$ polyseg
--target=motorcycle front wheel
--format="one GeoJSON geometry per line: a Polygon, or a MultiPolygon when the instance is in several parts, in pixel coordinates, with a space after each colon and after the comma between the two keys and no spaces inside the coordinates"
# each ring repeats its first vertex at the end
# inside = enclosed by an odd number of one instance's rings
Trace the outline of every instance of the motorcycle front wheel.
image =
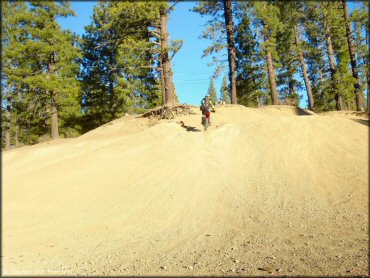
{"type": "Polygon", "coordinates": [[[204,130],[206,131],[208,129],[209,125],[209,119],[207,118],[205,119],[204,130]]]}

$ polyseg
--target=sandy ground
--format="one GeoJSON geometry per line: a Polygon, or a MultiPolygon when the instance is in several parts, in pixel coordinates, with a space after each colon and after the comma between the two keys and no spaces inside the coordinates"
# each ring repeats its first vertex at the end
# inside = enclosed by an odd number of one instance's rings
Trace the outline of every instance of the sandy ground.
{"type": "Polygon", "coordinates": [[[75,139],[60,140],[3,152],[2,215],[2,275],[200,275],[293,275],[368,275],[368,168],[368,120],[364,117],[342,113],[327,113],[318,115],[283,106],[270,106],[256,109],[239,106],[222,106],[212,116],[212,125],[206,133],[202,131],[199,109],[194,109],[195,114],[158,122],[132,116],[123,117],[75,139]]]}

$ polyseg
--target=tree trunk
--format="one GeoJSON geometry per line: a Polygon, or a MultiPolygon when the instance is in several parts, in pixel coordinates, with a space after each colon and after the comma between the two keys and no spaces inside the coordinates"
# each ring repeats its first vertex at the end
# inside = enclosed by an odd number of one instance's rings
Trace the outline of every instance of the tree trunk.
{"type": "Polygon", "coordinates": [[[161,76],[161,82],[162,98],[162,105],[165,105],[166,96],[165,95],[165,90],[164,75],[164,69],[161,58],[160,60],[161,76]]]}
{"type": "Polygon", "coordinates": [[[331,78],[333,83],[333,87],[335,91],[335,98],[336,102],[337,110],[342,110],[341,103],[341,97],[338,91],[337,85],[337,81],[335,76],[336,70],[336,64],[334,56],[334,52],[331,37],[330,27],[327,23],[326,25],[326,41],[328,49],[328,53],[330,65],[331,78]]]}
{"type": "Polygon", "coordinates": [[[52,139],[58,139],[59,137],[58,122],[58,118],[57,109],[54,105],[52,108],[52,125],[51,127],[52,139]]]}
{"type": "Polygon", "coordinates": [[[18,124],[16,124],[15,129],[15,147],[18,147],[19,145],[18,137],[20,137],[18,135],[18,131],[19,127],[18,129],[18,124]]]}
{"type": "Polygon", "coordinates": [[[324,83],[324,78],[322,70],[322,69],[320,66],[319,73],[320,77],[320,81],[321,85],[324,83]]]}
{"type": "Polygon", "coordinates": [[[260,103],[260,99],[258,95],[256,97],[257,107],[259,108],[261,106],[260,103]]]}
{"type": "Polygon", "coordinates": [[[114,94],[115,96],[114,85],[115,78],[114,75],[114,70],[111,69],[112,65],[116,64],[114,63],[115,57],[114,59],[114,54],[110,53],[109,56],[108,76],[108,92],[107,92],[109,95],[109,104],[108,102],[109,108],[110,120],[113,120],[115,117],[115,111],[114,94]]]}
{"type": "MultiPolygon", "coordinates": [[[[367,71],[366,69],[367,87],[367,111],[369,114],[370,110],[370,97],[369,99],[370,91],[370,80],[369,69],[370,51],[367,56],[368,56],[365,63],[366,67],[367,71]]],[[[369,48],[369,29],[368,31],[369,26],[366,26],[366,44],[368,50],[369,48]]]]}
{"type": "Polygon", "coordinates": [[[234,29],[234,25],[232,11],[232,0],[223,0],[224,8],[224,13],[226,28],[227,37],[228,51],[229,73],[229,79],[231,90],[231,103],[233,104],[237,104],[236,80],[236,51],[235,44],[234,29]]]}
{"type": "Polygon", "coordinates": [[[114,99],[114,78],[112,72],[109,77],[109,109],[111,119],[112,121],[115,117],[114,99]]]}
{"type": "Polygon", "coordinates": [[[343,0],[342,2],[344,13],[344,18],[346,29],[346,33],[348,46],[349,50],[351,65],[352,70],[352,74],[355,79],[355,83],[354,84],[356,99],[357,111],[364,111],[363,102],[362,91],[361,91],[357,65],[356,58],[355,47],[353,41],[352,29],[349,17],[349,12],[346,0],[343,0]]]}
{"type": "Polygon", "coordinates": [[[293,79],[289,84],[289,86],[290,94],[294,96],[297,94],[295,85],[294,84],[293,79]]]}
{"type": "Polygon", "coordinates": [[[299,58],[304,78],[305,85],[308,98],[309,105],[309,109],[312,111],[316,110],[315,109],[314,104],[314,100],[311,85],[308,75],[306,62],[305,62],[303,53],[302,49],[299,48],[300,44],[299,34],[297,32],[296,37],[296,43],[299,50],[299,58]]]}
{"type": "MultiPolygon", "coordinates": [[[[289,88],[289,94],[294,97],[293,99],[297,100],[299,99],[297,93],[295,85],[293,80],[291,76],[290,79],[288,86],[289,88]]],[[[296,100],[294,104],[296,106],[298,106],[298,104],[296,100]]]]}
{"type": "Polygon", "coordinates": [[[173,106],[177,104],[177,103],[174,91],[174,87],[172,79],[173,75],[169,57],[169,43],[168,26],[167,28],[168,22],[168,14],[166,10],[160,10],[160,20],[161,42],[161,61],[163,68],[163,75],[164,87],[163,85],[165,91],[164,96],[165,94],[165,100],[164,102],[166,106],[173,106]]]}
{"type": "Polygon", "coordinates": [[[276,79],[275,70],[273,65],[272,56],[270,50],[267,50],[266,53],[268,68],[268,73],[270,84],[271,93],[272,99],[272,103],[275,105],[281,104],[280,103],[278,96],[277,86],[276,79]]]}
{"type": "Polygon", "coordinates": [[[6,150],[10,149],[11,145],[10,139],[11,123],[11,109],[12,91],[12,85],[10,82],[8,85],[7,99],[6,114],[5,139],[5,148],[6,150]]]}
{"type": "Polygon", "coordinates": [[[265,34],[266,46],[267,46],[266,51],[266,58],[268,70],[268,74],[270,86],[272,100],[272,104],[275,105],[279,105],[280,103],[278,95],[277,85],[276,80],[275,69],[273,64],[272,55],[270,50],[268,46],[269,39],[268,30],[265,34]]]}
{"type": "MultiPolygon", "coordinates": [[[[53,140],[59,138],[58,121],[58,113],[56,104],[55,100],[55,96],[53,91],[50,91],[50,95],[51,101],[50,100],[51,110],[51,136],[53,140]]],[[[50,75],[56,74],[55,73],[56,70],[55,65],[55,52],[52,53],[51,58],[49,65],[49,71],[50,75]]],[[[49,93],[47,90],[47,94],[49,93]]]]}
{"type": "Polygon", "coordinates": [[[53,140],[59,138],[58,120],[58,113],[55,101],[54,100],[54,96],[52,91],[51,94],[51,98],[52,96],[51,105],[51,136],[53,140]]]}
{"type": "Polygon", "coordinates": [[[347,110],[352,110],[351,107],[349,100],[348,99],[346,103],[347,105],[347,110]]]}

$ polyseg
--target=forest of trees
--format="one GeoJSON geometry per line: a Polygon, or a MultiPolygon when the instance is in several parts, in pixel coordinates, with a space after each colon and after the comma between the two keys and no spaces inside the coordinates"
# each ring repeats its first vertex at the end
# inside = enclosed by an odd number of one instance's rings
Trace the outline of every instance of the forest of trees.
{"type": "MultiPolygon", "coordinates": [[[[2,32],[1,36],[2,48],[2,107],[1,121],[2,147],[6,149],[24,144],[38,143],[41,138],[74,137],[128,113],[140,113],[148,109],[163,105],[172,106],[178,104],[171,63],[172,59],[181,48],[183,40],[170,41],[168,30],[168,23],[171,12],[180,1],[138,1],[96,2],[91,23],[85,27],[85,34],[81,37],[61,28],[56,20],[60,17],[76,16],[69,2],[35,1],[2,1],[2,32]]],[[[308,101],[308,108],[317,112],[335,110],[367,110],[365,92],[369,90],[369,2],[356,2],[356,8],[349,13],[347,1],[242,1],[218,0],[218,1],[196,1],[192,11],[208,18],[207,25],[201,37],[210,39],[212,43],[204,52],[204,56],[211,55],[218,66],[214,78],[227,67],[230,78],[224,78],[218,99],[228,103],[257,107],[269,104],[283,104],[298,105],[300,101],[298,91],[305,91],[308,101]],[[227,51],[227,60],[222,57],[222,51],[227,51]]],[[[214,98],[218,98],[212,79],[209,86],[214,98]]]]}
{"type": "Polygon", "coordinates": [[[215,77],[225,68],[226,61],[222,59],[221,51],[228,49],[229,91],[232,103],[238,103],[246,106],[255,107],[268,104],[283,104],[298,105],[300,100],[297,91],[305,91],[308,101],[308,108],[316,112],[336,110],[367,110],[368,105],[365,100],[365,92],[369,87],[369,1],[357,1],[355,10],[349,15],[348,4],[345,0],[341,1],[238,1],[225,0],[221,1],[198,1],[193,11],[208,18],[207,25],[201,37],[211,40],[212,44],[204,50],[203,56],[211,55],[217,67],[215,77]],[[232,86],[236,87],[236,96],[233,96],[235,90],[232,86]]]}

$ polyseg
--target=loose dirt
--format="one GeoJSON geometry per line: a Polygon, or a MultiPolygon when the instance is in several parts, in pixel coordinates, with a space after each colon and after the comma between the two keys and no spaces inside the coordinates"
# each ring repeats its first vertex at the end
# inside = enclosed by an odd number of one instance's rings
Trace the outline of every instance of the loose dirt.
{"type": "Polygon", "coordinates": [[[207,132],[202,131],[200,109],[191,108],[196,113],[154,123],[147,119],[128,115],[74,139],[53,141],[3,152],[2,211],[2,275],[222,275],[226,276],[269,275],[368,275],[368,219],[369,161],[368,118],[360,116],[349,117],[342,113],[317,114],[284,106],[272,106],[255,109],[229,105],[216,108],[216,113],[212,115],[212,125],[207,132]]]}

